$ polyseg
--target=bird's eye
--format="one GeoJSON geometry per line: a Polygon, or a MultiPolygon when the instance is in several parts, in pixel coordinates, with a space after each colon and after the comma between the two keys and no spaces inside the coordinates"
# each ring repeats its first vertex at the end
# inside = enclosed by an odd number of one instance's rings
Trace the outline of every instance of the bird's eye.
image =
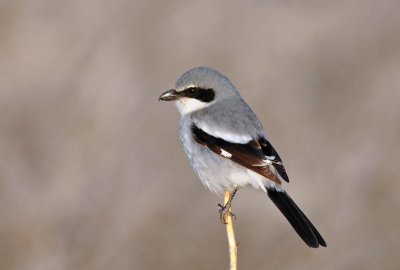
{"type": "Polygon", "coordinates": [[[194,95],[198,92],[198,88],[190,87],[192,88],[188,88],[187,91],[190,95],[194,95]]]}

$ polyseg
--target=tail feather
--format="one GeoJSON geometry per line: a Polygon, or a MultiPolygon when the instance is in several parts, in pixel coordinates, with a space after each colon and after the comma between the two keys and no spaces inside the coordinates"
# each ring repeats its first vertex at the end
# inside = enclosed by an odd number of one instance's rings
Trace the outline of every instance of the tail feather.
{"type": "Polygon", "coordinates": [[[320,245],[326,247],[326,243],[325,241],[315,227],[285,191],[277,191],[274,189],[268,189],[267,193],[269,197],[287,219],[292,226],[298,234],[308,246],[316,248],[320,246],[320,245]]]}

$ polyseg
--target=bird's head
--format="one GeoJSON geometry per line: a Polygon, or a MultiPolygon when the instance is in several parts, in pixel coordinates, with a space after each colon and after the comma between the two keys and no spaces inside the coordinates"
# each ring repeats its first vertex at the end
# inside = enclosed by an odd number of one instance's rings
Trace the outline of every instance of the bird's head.
{"type": "Polygon", "coordinates": [[[174,89],[169,90],[160,95],[159,100],[166,101],[176,101],[176,104],[182,116],[207,107],[225,98],[236,95],[238,94],[235,88],[228,78],[213,69],[206,67],[196,67],[184,73],[177,81],[174,89]]]}

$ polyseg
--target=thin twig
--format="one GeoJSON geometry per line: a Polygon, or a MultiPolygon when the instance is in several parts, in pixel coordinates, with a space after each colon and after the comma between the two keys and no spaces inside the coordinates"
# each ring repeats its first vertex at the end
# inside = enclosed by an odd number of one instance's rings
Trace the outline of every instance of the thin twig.
{"type": "MultiPolygon", "coordinates": [[[[233,223],[233,219],[231,214],[231,209],[229,209],[229,211],[225,218],[226,224],[227,235],[229,247],[230,263],[230,270],[237,270],[237,249],[238,247],[235,238],[233,223]]],[[[224,204],[225,206],[229,199],[231,194],[229,191],[225,191],[224,196],[224,204]]]]}

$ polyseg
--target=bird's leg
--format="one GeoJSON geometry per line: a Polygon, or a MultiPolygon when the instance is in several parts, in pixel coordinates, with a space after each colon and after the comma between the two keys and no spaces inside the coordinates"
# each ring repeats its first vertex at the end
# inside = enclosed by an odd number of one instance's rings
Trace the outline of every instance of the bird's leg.
{"type": "Polygon", "coordinates": [[[231,215],[235,220],[236,216],[230,211],[231,205],[231,203],[239,187],[235,187],[231,194],[230,195],[228,201],[224,204],[226,205],[218,204],[219,208],[220,217],[221,223],[226,224],[227,224],[226,219],[225,220],[226,215],[231,215]]]}

